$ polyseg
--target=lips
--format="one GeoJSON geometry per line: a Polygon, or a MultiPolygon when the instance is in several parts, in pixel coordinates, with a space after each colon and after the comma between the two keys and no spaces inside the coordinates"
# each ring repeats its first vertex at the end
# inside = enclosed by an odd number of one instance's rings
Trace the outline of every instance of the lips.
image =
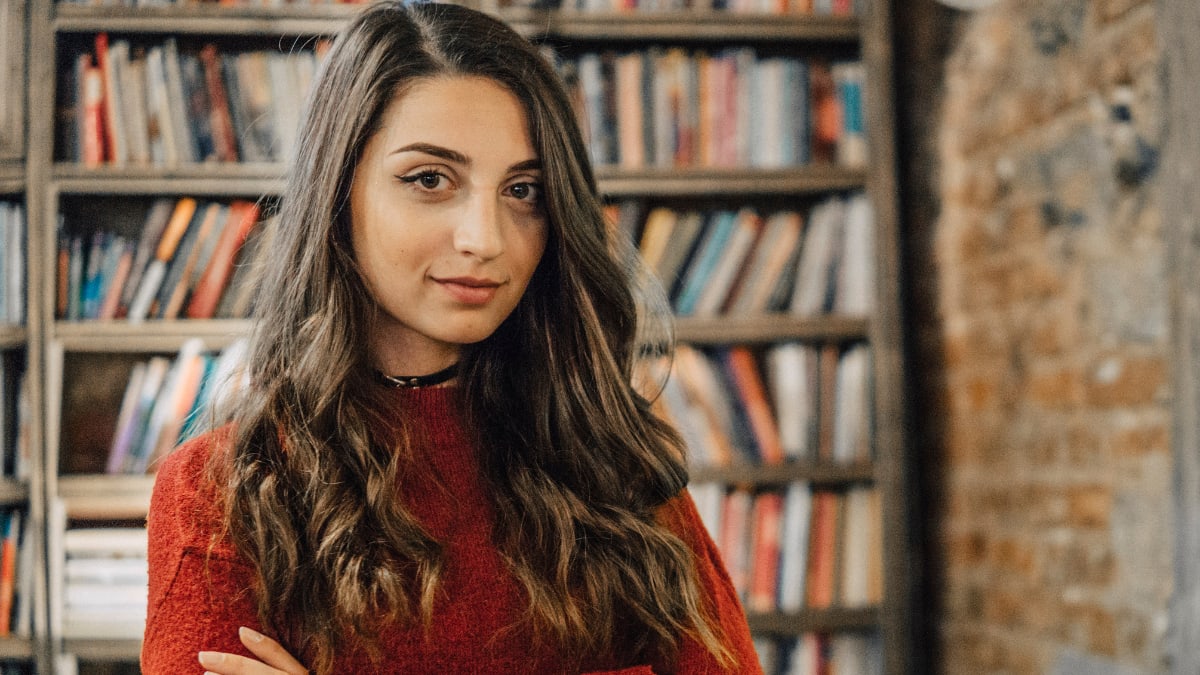
{"type": "Polygon", "coordinates": [[[488,278],[465,277],[455,277],[453,278],[435,278],[436,282],[456,301],[468,305],[481,305],[490,302],[495,296],[502,283],[488,278]]]}

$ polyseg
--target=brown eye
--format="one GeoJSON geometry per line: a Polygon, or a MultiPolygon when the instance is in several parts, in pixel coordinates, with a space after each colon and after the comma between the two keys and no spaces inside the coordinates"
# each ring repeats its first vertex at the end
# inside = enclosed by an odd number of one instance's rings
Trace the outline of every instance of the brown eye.
{"type": "Polygon", "coordinates": [[[404,176],[399,178],[403,183],[414,184],[425,190],[433,191],[443,187],[443,182],[446,178],[442,173],[434,171],[424,171],[404,176]]]}

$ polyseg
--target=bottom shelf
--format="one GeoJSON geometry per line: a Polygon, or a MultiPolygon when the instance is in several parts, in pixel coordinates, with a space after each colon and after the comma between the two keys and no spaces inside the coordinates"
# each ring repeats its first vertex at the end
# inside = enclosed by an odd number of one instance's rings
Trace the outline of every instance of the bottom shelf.
{"type": "Polygon", "coordinates": [[[820,610],[805,610],[795,613],[776,612],[766,613],[749,613],[747,617],[751,632],[758,635],[785,636],[793,636],[808,632],[826,633],[848,631],[862,631],[876,629],[879,625],[879,611],[877,607],[854,608],[844,608],[840,607],[820,610]]]}

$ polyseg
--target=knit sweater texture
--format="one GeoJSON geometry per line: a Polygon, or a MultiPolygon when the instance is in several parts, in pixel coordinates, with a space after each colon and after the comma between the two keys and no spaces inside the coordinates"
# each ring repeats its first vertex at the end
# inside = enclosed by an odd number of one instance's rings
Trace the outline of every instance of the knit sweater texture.
{"type": "MultiPolygon", "coordinates": [[[[490,537],[496,515],[484,485],[476,449],[462,426],[462,415],[453,388],[397,390],[398,405],[412,418],[414,455],[429,471],[400,479],[400,498],[434,537],[445,544],[445,566],[428,634],[421,626],[390,626],[381,634],[382,661],[373,661],[360,650],[338,655],[336,673],[537,675],[591,673],[630,675],[761,673],[741,605],[715,548],[686,490],[661,508],[658,517],[694,551],[697,577],[718,629],[724,634],[738,664],[734,671],[724,670],[697,642],[685,637],[676,664],[632,663],[621,656],[571,669],[551,648],[535,648],[524,618],[528,601],[519,583],[505,565],[490,537]]],[[[254,572],[229,541],[219,536],[221,515],[215,487],[205,477],[205,465],[212,452],[231,441],[228,427],[191,440],[169,455],[158,471],[148,519],[150,576],[148,618],[141,659],[142,672],[148,675],[202,673],[196,654],[204,649],[253,656],[238,642],[239,625],[269,633],[257,619],[254,572]]]]}

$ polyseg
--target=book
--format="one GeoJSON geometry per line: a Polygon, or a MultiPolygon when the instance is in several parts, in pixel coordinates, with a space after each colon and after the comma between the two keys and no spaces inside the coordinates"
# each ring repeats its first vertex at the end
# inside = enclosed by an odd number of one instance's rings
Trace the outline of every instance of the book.
{"type": "Polygon", "coordinates": [[[740,403],[746,414],[749,429],[758,450],[758,458],[765,464],[781,464],[784,460],[785,454],[780,439],[774,409],[769,399],[764,381],[759,371],[758,361],[750,350],[742,344],[728,348],[724,362],[740,403]]]}
{"type": "MultiPolygon", "coordinates": [[[[17,568],[18,544],[20,540],[21,524],[21,512],[16,510],[10,510],[4,516],[3,538],[0,542],[0,636],[7,636],[12,634],[12,622],[17,568]]],[[[31,573],[32,571],[19,570],[23,573],[31,573]]]]}
{"type": "Polygon", "coordinates": [[[164,357],[152,357],[145,365],[144,373],[139,374],[139,382],[137,397],[131,413],[127,417],[120,411],[106,466],[108,473],[134,473],[136,466],[136,457],[143,445],[155,403],[170,367],[170,361],[164,357]]]}
{"type": "Polygon", "coordinates": [[[106,146],[106,128],[104,108],[105,103],[103,71],[93,61],[92,54],[82,54],[78,57],[76,70],[79,81],[77,88],[81,99],[79,129],[77,135],[77,142],[82,155],[79,159],[88,167],[98,167],[103,164],[108,153],[106,146]]]}
{"type": "Polygon", "coordinates": [[[208,262],[195,284],[186,312],[187,317],[197,319],[214,317],[220,297],[229,284],[233,274],[235,258],[244,245],[259,217],[259,208],[257,204],[246,201],[236,201],[230,205],[227,221],[222,229],[208,262]]]}
{"type": "Polygon", "coordinates": [[[196,200],[191,198],[182,198],[176,202],[170,218],[164,228],[155,248],[154,256],[142,275],[128,312],[128,317],[131,322],[138,322],[147,318],[160,291],[168,264],[174,257],[176,249],[189,226],[197,208],[196,200]]]}
{"type": "Polygon", "coordinates": [[[870,348],[864,344],[855,344],[843,351],[837,363],[832,433],[832,461],[843,464],[869,461],[871,457],[869,432],[871,403],[870,398],[870,348]]]}
{"type": "MultiPolygon", "coordinates": [[[[108,163],[120,166],[125,165],[128,155],[128,148],[122,116],[123,107],[122,98],[123,87],[119,79],[119,73],[111,53],[108,33],[101,32],[96,35],[94,40],[97,65],[100,71],[103,94],[104,132],[104,146],[108,163]]],[[[112,45],[119,53],[127,49],[129,43],[119,40],[112,45]]]]}
{"type": "Polygon", "coordinates": [[[144,272],[157,247],[162,234],[170,221],[175,207],[175,202],[167,198],[157,198],[152,203],[145,216],[131,263],[129,276],[121,292],[118,314],[126,314],[133,303],[144,272]]]}
{"type": "Polygon", "coordinates": [[[734,214],[732,231],[723,246],[720,254],[712,268],[692,310],[695,316],[714,316],[722,310],[733,288],[746,268],[746,260],[757,242],[762,231],[763,222],[760,216],[751,209],[743,208],[734,214]]]}
{"type": "Polygon", "coordinates": [[[807,581],[805,598],[807,607],[814,609],[823,609],[831,607],[834,603],[836,591],[837,535],[839,528],[838,519],[841,511],[839,505],[839,495],[833,491],[823,490],[813,493],[809,548],[806,573],[807,581]]]}
{"type": "Polygon", "coordinates": [[[120,406],[106,465],[106,473],[113,474],[122,472],[129,451],[129,442],[132,438],[132,431],[129,426],[134,423],[140,399],[143,383],[146,378],[148,366],[146,362],[140,362],[133,365],[120,406]]]}
{"type": "Polygon", "coordinates": [[[765,355],[767,380],[771,400],[775,402],[778,434],[784,456],[790,460],[812,459],[815,453],[815,441],[818,398],[817,381],[817,359],[815,347],[797,342],[787,342],[774,345],[768,348],[765,355]]]}
{"type": "Polygon", "coordinates": [[[809,550],[812,501],[812,490],[807,482],[794,482],[789,484],[785,492],[781,528],[780,575],[777,596],[777,607],[783,612],[797,612],[804,608],[809,550]]]}
{"type": "Polygon", "coordinates": [[[223,216],[228,208],[219,203],[211,202],[202,209],[197,210],[189,227],[178,247],[174,258],[167,269],[159,295],[157,318],[166,319],[176,319],[183,306],[189,290],[189,285],[195,268],[210,238],[219,237],[214,232],[223,222],[223,216]]]}
{"type": "Polygon", "coordinates": [[[237,146],[229,100],[222,71],[220,56],[215,45],[210,43],[201,48],[199,58],[203,71],[204,81],[208,96],[210,124],[216,158],[224,162],[237,162],[238,158],[237,146]]]}
{"type": "Polygon", "coordinates": [[[779,211],[768,216],[764,223],[760,241],[755,247],[752,255],[745,264],[745,276],[731,294],[724,309],[725,313],[738,316],[767,313],[770,308],[769,303],[772,294],[789,263],[797,253],[803,226],[801,215],[794,211],[779,211]]]}
{"type": "Polygon", "coordinates": [[[833,311],[850,316],[866,316],[874,309],[875,258],[873,209],[867,196],[860,192],[848,197],[844,211],[841,258],[833,303],[833,311]]]}
{"type": "Polygon", "coordinates": [[[752,564],[747,594],[747,609],[759,612],[768,612],[776,609],[776,603],[780,565],[782,516],[784,505],[783,495],[777,492],[764,492],[755,497],[752,508],[752,537],[751,550],[752,564]]]}
{"type": "Polygon", "coordinates": [[[182,69],[176,39],[169,36],[162,45],[162,56],[171,131],[170,133],[175,142],[174,147],[179,163],[192,163],[198,161],[201,155],[188,120],[188,100],[185,94],[182,69]]]}
{"type": "Polygon", "coordinates": [[[708,282],[734,230],[736,223],[736,214],[731,211],[719,211],[712,214],[701,241],[698,245],[689,263],[675,301],[675,312],[681,316],[689,316],[693,314],[702,291],[708,282]]]}
{"type": "Polygon", "coordinates": [[[803,247],[797,266],[795,288],[790,309],[791,313],[800,316],[812,316],[824,313],[830,309],[834,293],[833,282],[837,274],[837,262],[844,218],[845,204],[840,198],[834,197],[816,206],[810,214],[809,225],[804,237],[803,247]]]}
{"type": "Polygon", "coordinates": [[[149,107],[146,99],[145,78],[146,65],[143,50],[133,50],[125,40],[113,42],[112,57],[123,89],[121,97],[123,125],[126,132],[128,147],[128,160],[130,164],[143,166],[150,164],[150,138],[148,116],[149,107]]]}

